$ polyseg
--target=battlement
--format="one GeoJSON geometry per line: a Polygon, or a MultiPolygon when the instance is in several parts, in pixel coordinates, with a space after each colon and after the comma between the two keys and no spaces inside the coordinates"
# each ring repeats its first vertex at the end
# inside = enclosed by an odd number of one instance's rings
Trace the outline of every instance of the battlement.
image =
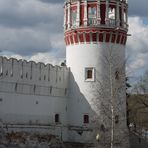
{"type": "Polygon", "coordinates": [[[0,81],[1,85],[0,90],[1,92],[14,93],[12,92],[17,93],[31,95],[36,95],[51,96],[49,95],[56,96],[65,96],[66,94],[68,81],[69,69],[65,66],[62,67],[58,66],[54,66],[50,64],[39,63],[33,62],[35,61],[18,60],[14,58],[12,58],[0,57],[0,81]]]}

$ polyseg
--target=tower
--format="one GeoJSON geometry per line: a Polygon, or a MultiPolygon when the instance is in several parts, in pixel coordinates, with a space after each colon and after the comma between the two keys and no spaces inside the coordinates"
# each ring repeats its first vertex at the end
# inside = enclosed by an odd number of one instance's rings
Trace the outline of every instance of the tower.
{"type": "Polygon", "coordinates": [[[64,8],[64,28],[65,32],[66,54],[66,58],[67,66],[70,67],[70,77],[69,92],[68,109],[69,141],[76,142],[89,143],[87,144],[94,143],[100,145],[109,145],[112,147],[128,147],[127,135],[126,118],[125,72],[125,47],[127,36],[128,27],[127,20],[127,11],[128,7],[127,0],[66,0],[64,8]],[[99,141],[96,140],[96,134],[99,141]]]}

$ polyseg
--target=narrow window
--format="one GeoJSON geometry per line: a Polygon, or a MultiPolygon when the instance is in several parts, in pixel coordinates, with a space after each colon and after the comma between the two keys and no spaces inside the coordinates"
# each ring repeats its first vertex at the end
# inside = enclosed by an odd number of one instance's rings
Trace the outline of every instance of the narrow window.
{"type": "Polygon", "coordinates": [[[8,76],[8,69],[6,72],[6,76],[8,76]]]}
{"type": "Polygon", "coordinates": [[[115,79],[118,80],[119,80],[119,73],[118,69],[115,73],[115,79]]]}
{"type": "Polygon", "coordinates": [[[59,82],[61,82],[61,77],[59,77],[59,82]]]}
{"type": "Polygon", "coordinates": [[[22,69],[20,73],[21,79],[23,78],[23,73],[22,69]]]}
{"type": "Polygon", "coordinates": [[[11,71],[11,75],[9,76],[13,77],[13,71],[11,71]]]}
{"type": "Polygon", "coordinates": [[[96,25],[96,7],[89,7],[88,10],[88,21],[89,25],[96,25]]]}
{"type": "Polygon", "coordinates": [[[60,119],[59,121],[59,114],[55,114],[55,123],[59,123],[60,119]]]}
{"type": "Polygon", "coordinates": [[[0,76],[4,75],[3,74],[3,66],[1,64],[0,72],[0,76]]]}
{"type": "Polygon", "coordinates": [[[88,70],[87,71],[87,79],[92,79],[92,69],[88,70]]]}
{"type": "Polygon", "coordinates": [[[17,92],[17,90],[18,84],[16,82],[15,87],[15,92],[17,92]]]}
{"type": "Polygon", "coordinates": [[[28,78],[28,73],[26,73],[26,78],[28,78]]]}
{"type": "Polygon", "coordinates": [[[44,80],[46,80],[46,75],[44,75],[44,80]]]}
{"type": "Polygon", "coordinates": [[[83,123],[89,123],[89,116],[88,115],[84,115],[83,118],[83,123]]]}
{"type": "Polygon", "coordinates": [[[93,72],[95,72],[94,69],[95,68],[85,68],[85,80],[88,81],[94,81],[95,75],[95,73],[93,72]]]}
{"type": "Polygon", "coordinates": [[[36,86],[35,84],[33,88],[33,89],[35,95],[36,90],[36,86]]]}
{"type": "Polygon", "coordinates": [[[50,86],[50,95],[52,92],[52,86],[50,86]]]}
{"type": "Polygon", "coordinates": [[[117,114],[115,117],[115,123],[118,124],[119,122],[119,116],[117,114]]]}
{"type": "Polygon", "coordinates": [[[109,8],[109,17],[108,15],[109,19],[109,22],[110,26],[115,26],[115,8],[109,8]]]}
{"type": "Polygon", "coordinates": [[[73,27],[77,26],[76,25],[76,21],[77,11],[76,10],[72,10],[71,15],[71,22],[73,27]]]}

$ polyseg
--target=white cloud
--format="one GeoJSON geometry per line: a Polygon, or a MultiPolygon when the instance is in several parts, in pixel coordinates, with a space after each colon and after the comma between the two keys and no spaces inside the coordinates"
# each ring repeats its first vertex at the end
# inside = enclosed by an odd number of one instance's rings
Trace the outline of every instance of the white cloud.
{"type": "Polygon", "coordinates": [[[129,20],[129,26],[130,24],[129,33],[133,36],[129,37],[128,36],[127,49],[127,54],[129,58],[130,62],[128,66],[128,70],[129,70],[133,73],[131,74],[136,74],[136,71],[145,70],[147,68],[148,63],[147,58],[148,60],[148,41],[147,43],[148,35],[148,26],[144,24],[141,18],[139,17],[130,17],[129,20]]]}
{"type": "Polygon", "coordinates": [[[12,0],[0,0],[0,50],[2,51],[9,52],[17,54],[19,54],[22,56],[27,56],[36,54],[40,52],[42,53],[47,52],[54,50],[61,50],[61,52],[64,56],[65,50],[64,52],[63,30],[62,26],[63,24],[63,10],[62,5],[63,4],[52,1],[52,3],[45,3],[39,0],[12,0]]]}

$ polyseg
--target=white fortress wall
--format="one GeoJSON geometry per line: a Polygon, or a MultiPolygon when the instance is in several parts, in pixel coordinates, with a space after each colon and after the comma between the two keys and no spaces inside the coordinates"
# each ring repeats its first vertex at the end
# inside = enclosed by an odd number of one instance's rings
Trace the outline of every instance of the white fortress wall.
{"type": "Polygon", "coordinates": [[[8,59],[4,57],[0,57],[0,118],[3,123],[10,124],[27,124],[32,125],[30,124],[49,125],[55,125],[55,114],[59,114],[60,121],[64,126],[67,122],[67,103],[68,81],[69,69],[65,67],[52,66],[48,64],[46,65],[42,63],[29,62],[20,60],[12,59],[14,58],[8,59]]]}

